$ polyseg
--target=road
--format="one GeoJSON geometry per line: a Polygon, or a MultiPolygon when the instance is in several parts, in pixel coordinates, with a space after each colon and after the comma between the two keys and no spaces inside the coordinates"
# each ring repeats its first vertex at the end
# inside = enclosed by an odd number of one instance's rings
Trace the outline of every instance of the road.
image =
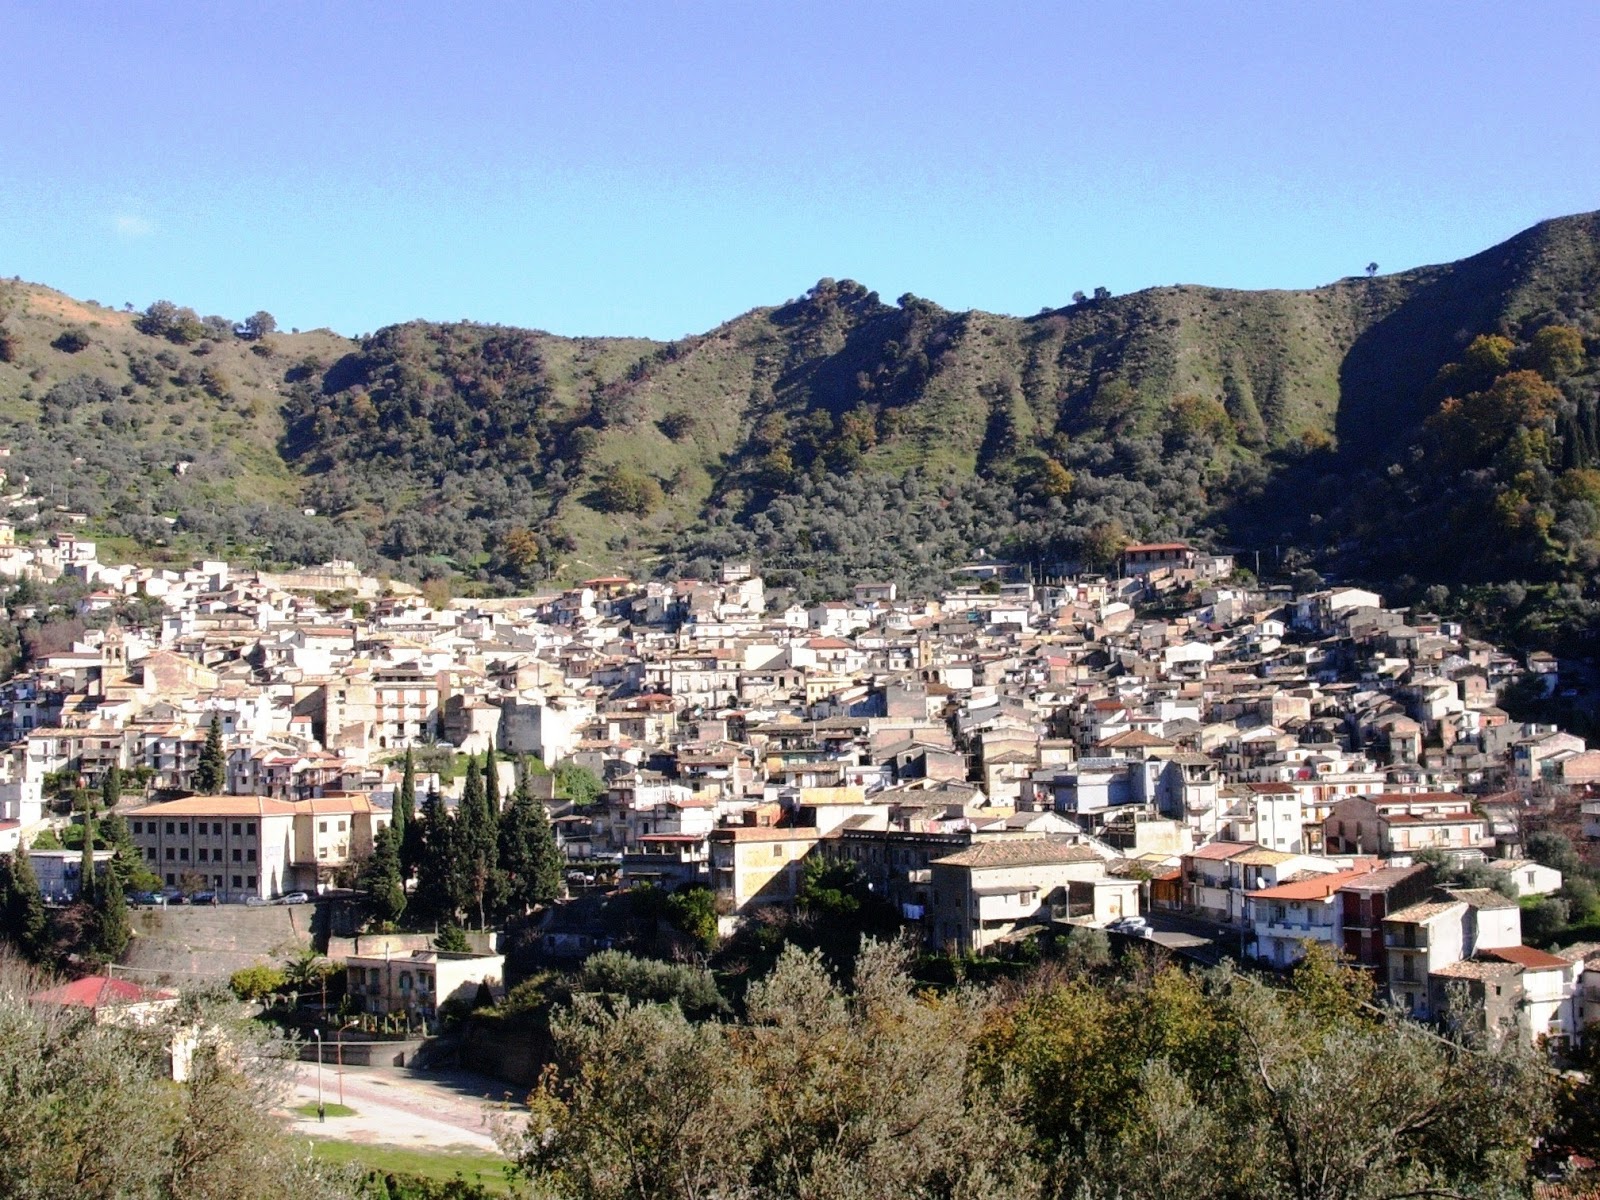
{"type": "MultiPolygon", "coordinates": [[[[342,1099],[357,1115],[320,1121],[293,1114],[293,1131],[310,1136],[348,1142],[420,1148],[466,1148],[494,1151],[493,1125],[518,1107],[523,1092],[499,1081],[461,1071],[413,1072],[404,1069],[346,1066],[342,1070],[342,1099]]],[[[313,1062],[298,1064],[292,1102],[293,1106],[317,1103],[317,1065],[313,1062]]],[[[331,1062],[322,1068],[323,1100],[330,1105],[340,1100],[340,1071],[331,1062]]]]}

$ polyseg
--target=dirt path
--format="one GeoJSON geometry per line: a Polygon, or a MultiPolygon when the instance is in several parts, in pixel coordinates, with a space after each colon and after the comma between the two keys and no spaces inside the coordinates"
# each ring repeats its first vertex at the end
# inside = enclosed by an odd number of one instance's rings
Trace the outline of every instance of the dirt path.
{"type": "MultiPolygon", "coordinates": [[[[343,1103],[356,1111],[355,1117],[329,1118],[326,1122],[293,1114],[294,1132],[346,1142],[412,1147],[453,1147],[494,1151],[493,1124],[514,1108],[517,1094],[499,1081],[462,1072],[413,1073],[397,1069],[344,1066],[342,1083],[343,1103]]],[[[317,1064],[300,1063],[293,1093],[293,1105],[315,1104],[317,1097],[317,1064]]],[[[339,1070],[330,1064],[322,1067],[322,1092],[325,1103],[334,1105],[340,1098],[339,1070]]]]}

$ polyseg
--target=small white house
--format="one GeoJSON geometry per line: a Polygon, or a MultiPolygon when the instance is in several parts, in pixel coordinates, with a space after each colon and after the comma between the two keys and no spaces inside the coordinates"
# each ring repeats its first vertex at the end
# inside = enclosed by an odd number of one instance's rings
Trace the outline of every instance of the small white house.
{"type": "Polygon", "coordinates": [[[1520,859],[1499,859],[1488,862],[1490,868],[1508,874],[1516,886],[1518,896],[1539,896],[1552,894],[1561,888],[1564,879],[1560,871],[1530,860],[1520,859]]]}

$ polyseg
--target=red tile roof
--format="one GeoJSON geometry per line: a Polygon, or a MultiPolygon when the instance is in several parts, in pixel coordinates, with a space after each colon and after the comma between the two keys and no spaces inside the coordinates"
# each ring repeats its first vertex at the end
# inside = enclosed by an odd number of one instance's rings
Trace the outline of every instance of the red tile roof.
{"type": "Polygon", "coordinates": [[[1490,949],[1481,952],[1481,956],[1519,965],[1527,969],[1535,970],[1565,968],[1573,965],[1571,961],[1547,952],[1523,945],[1490,949]]]}
{"type": "Polygon", "coordinates": [[[1325,900],[1340,888],[1372,872],[1370,865],[1355,869],[1316,876],[1246,893],[1249,898],[1279,900],[1325,900]]]}
{"type": "Polygon", "coordinates": [[[146,1003],[178,999],[176,993],[157,989],[148,989],[128,981],[102,976],[90,976],[61,986],[34,994],[31,998],[34,1002],[86,1008],[93,1010],[108,1006],[146,1003]]]}

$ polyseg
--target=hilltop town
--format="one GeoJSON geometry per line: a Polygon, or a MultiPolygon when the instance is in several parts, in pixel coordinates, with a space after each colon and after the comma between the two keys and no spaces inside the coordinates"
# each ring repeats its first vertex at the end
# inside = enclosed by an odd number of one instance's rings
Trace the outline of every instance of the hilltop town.
{"type": "MultiPolygon", "coordinates": [[[[68,819],[59,799],[119,771],[134,844],[165,891],[145,899],[261,905],[294,894],[345,894],[393,811],[408,749],[419,765],[416,789],[459,803],[462,753],[497,763],[496,795],[510,795],[518,759],[586,771],[600,786],[577,803],[539,775],[573,891],[710,889],[722,935],[765,909],[793,909],[812,863],[848,872],[930,953],[1007,956],[1039,937],[1087,926],[1208,963],[1227,955],[1287,969],[1317,941],[1369,974],[1387,998],[1420,1018],[1464,1017],[1500,1038],[1575,1040],[1600,1004],[1600,946],[1559,936],[1581,920],[1582,891],[1529,845],[1581,810],[1600,824],[1600,754],[1561,729],[1515,721],[1497,701],[1509,686],[1555,691],[1560,667],[1546,654],[1518,659],[1427,613],[1386,608],[1380,595],[1347,586],[1294,595],[1181,543],[1127,547],[1118,574],[1030,583],[997,562],[973,564],[968,584],[933,598],[904,598],[893,584],[863,581],[835,602],[775,608],[749,564],[726,562],[715,579],[644,582],[609,576],[538,596],[440,601],[339,564],[278,576],[206,561],[184,570],[100,564],[94,544],[64,533],[31,548],[0,547],[0,568],[21,579],[78,579],[83,632],[68,648],[40,652],[0,688],[1,851],[32,848],[68,819]],[[222,730],[224,786],[195,794],[211,728],[222,730]]],[[[571,958],[606,942],[580,906],[557,901],[540,918],[544,951],[571,958]]],[[[78,856],[38,849],[33,866],[49,899],[72,899],[78,856]]],[[[503,991],[501,956],[485,955],[479,975],[457,982],[503,991]]],[[[426,1025],[433,1000],[404,998],[426,1025]]]]}

